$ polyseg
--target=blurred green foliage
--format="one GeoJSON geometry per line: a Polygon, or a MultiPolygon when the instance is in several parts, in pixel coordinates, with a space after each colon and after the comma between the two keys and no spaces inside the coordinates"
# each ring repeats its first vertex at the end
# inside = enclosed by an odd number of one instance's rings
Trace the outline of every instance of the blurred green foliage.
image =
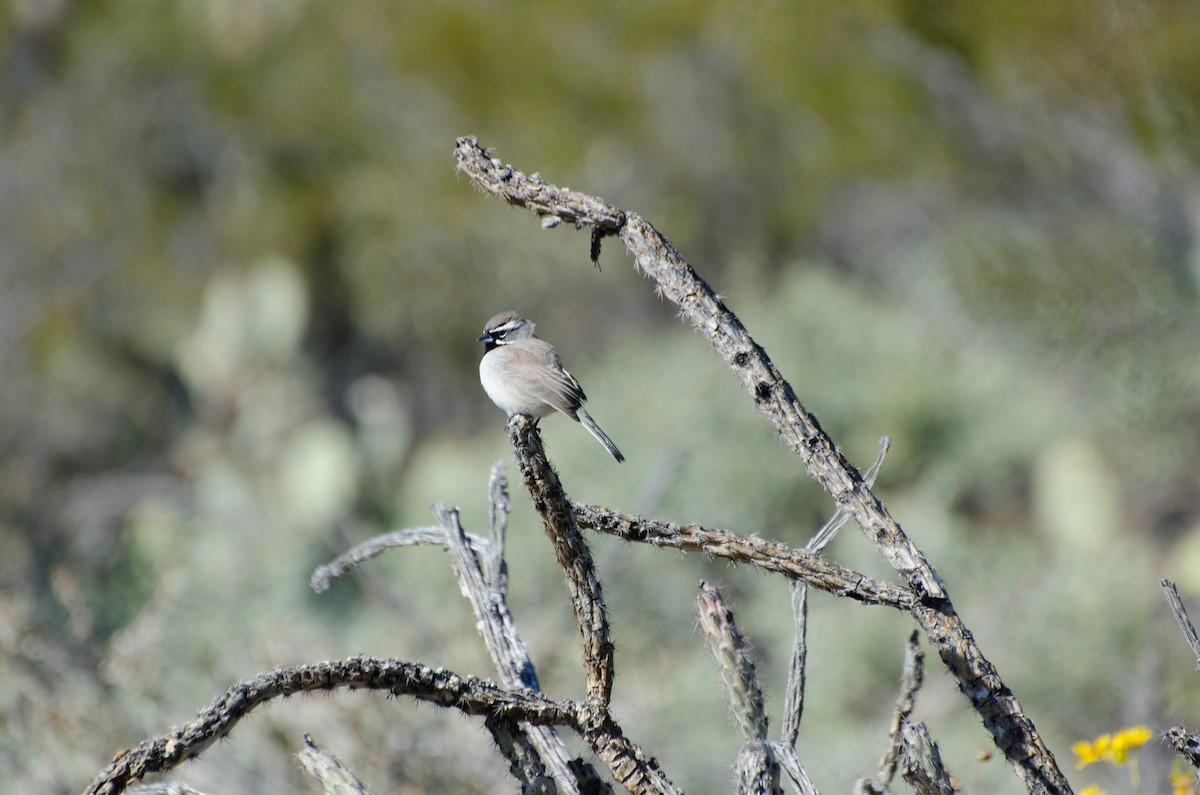
{"type": "MultiPolygon", "coordinates": [[[[588,389],[594,414],[630,458],[618,469],[578,427],[550,418],[543,429],[572,498],[801,544],[832,510],[698,337],[680,326],[609,240],[598,272],[588,264],[585,235],[539,232],[533,219],[480,196],[453,169],[452,142],[470,132],[516,166],[645,214],[722,293],[852,460],[865,467],[884,433],[894,439],[879,490],[948,583],[960,611],[1065,766],[1070,742],[1138,721],[1159,729],[1200,715],[1194,672],[1156,589],[1161,575],[1200,595],[1200,134],[1200,8],[1186,0],[1036,4],[858,0],[839,4],[673,2],[582,5],[204,0],[147,3],[9,0],[0,12],[0,764],[0,792],[76,792],[119,749],[185,720],[234,680],[277,665],[371,652],[487,675],[487,660],[441,552],[408,549],[376,561],[319,597],[306,586],[310,570],[358,540],[395,526],[431,523],[430,503],[461,504],[469,530],[483,530],[488,466],[508,454],[501,416],[477,386],[475,336],[487,316],[511,307],[535,318],[588,389]]],[[[786,585],[748,571],[596,539],[618,644],[617,708],[628,729],[684,788],[710,792],[727,774],[738,744],[689,611],[698,579],[720,582],[752,642],[777,721],[791,632],[786,585]]],[[[291,758],[306,730],[379,791],[513,791],[478,726],[410,703],[341,694],[270,707],[181,774],[208,791],[284,792],[305,787],[291,758]]],[[[908,621],[815,595],[802,756],[819,787],[844,791],[881,753],[908,621]]],[[[578,650],[559,572],[517,487],[509,557],[513,608],[551,695],[579,695],[578,650]]],[[[932,676],[918,702],[952,769],[978,793],[1021,791],[1001,761],[974,761],[989,740],[945,677],[932,676]]],[[[851,526],[830,553],[850,566],[888,575],[851,526]]],[[[1143,761],[1146,782],[1164,781],[1162,757],[1143,761]]]]}

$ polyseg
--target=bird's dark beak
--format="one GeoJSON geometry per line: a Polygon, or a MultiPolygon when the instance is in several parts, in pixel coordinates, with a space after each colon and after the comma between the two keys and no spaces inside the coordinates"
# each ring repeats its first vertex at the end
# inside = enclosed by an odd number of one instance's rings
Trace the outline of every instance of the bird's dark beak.
{"type": "Polygon", "coordinates": [[[477,338],[477,342],[481,342],[486,344],[495,341],[491,333],[486,331],[477,338]]]}

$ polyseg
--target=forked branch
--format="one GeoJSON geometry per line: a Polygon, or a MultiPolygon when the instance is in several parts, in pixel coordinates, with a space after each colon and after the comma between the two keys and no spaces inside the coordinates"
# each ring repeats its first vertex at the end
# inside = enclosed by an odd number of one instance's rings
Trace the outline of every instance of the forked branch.
{"type": "Polygon", "coordinates": [[[1070,793],[1070,786],[1033,725],[954,610],[945,587],[929,563],[856,470],[802,404],[774,364],[738,319],[661,233],[640,215],[620,210],[604,200],[556,188],[496,160],[469,135],[456,141],[455,153],[460,169],[481,189],[513,205],[525,207],[553,225],[562,220],[621,238],[641,271],[655,282],[659,293],[676,304],[725,361],[751,397],[757,408],[801,460],[809,473],[857,523],[887,561],[901,574],[918,599],[911,612],[1004,754],[1032,793],[1070,793]]]}

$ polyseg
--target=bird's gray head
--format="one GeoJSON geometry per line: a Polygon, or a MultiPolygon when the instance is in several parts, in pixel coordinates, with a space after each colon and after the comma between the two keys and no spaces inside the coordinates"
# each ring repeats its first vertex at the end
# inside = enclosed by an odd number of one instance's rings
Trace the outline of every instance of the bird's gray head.
{"type": "Polygon", "coordinates": [[[523,318],[513,311],[507,311],[494,316],[486,324],[483,332],[477,339],[483,343],[486,351],[490,351],[498,346],[508,344],[521,339],[534,337],[535,326],[533,322],[523,318]]]}

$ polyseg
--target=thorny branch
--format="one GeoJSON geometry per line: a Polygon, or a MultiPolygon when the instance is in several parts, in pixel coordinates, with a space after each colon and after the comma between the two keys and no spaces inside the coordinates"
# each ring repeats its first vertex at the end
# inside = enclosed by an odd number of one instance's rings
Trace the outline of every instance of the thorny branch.
{"type": "Polygon", "coordinates": [[[614,665],[612,645],[604,600],[590,550],[579,531],[575,515],[555,471],[549,463],[534,421],[519,413],[510,418],[507,428],[527,490],[531,496],[536,510],[542,517],[558,561],[564,572],[583,642],[585,674],[588,697],[600,706],[607,707],[611,694],[614,665]]]}
{"type": "Polygon", "coordinates": [[[304,665],[263,673],[251,680],[238,682],[186,725],[160,737],[147,740],[132,749],[120,752],[87,789],[84,795],[118,795],[131,783],[149,774],[167,771],[196,756],[227,734],[254,709],[274,699],[301,693],[342,689],[363,689],[410,696],[419,700],[459,710],[465,714],[545,725],[578,726],[587,712],[572,702],[555,702],[531,691],[507,690],[477,678],[434,669],[418,663],[361,657],[304,665]]]}
{"type": "Polygon", "coordinates": [[[1200,772],[1200,736],[1182,727],[1174,727],[1165,732],[1164,737],[1167,743],[1196,770],[1200,772]]]}
{"type": "Polygon", "coordinates": [[[573,509],[579,526],[627,540],[643,542],[656,546],[706,554],[776,572],[836,595],[851,598],[866,604],[881,605],[910,611],[916,603],[912,593],[906,589],[877,580],[804,551],[752,536],[744,536],[724,530],[709,529],[694,525],[683,525],[629,515],[599,506],[574,504],[573,509]]]}
{"type": "Polygon", "coordinates": [[[457,140],[455,150],[460,168],[479,188],[532,211],[550,225],[569,219],[577,228],[588,224],[605,234],[616,233],[633,256],[639,269],[655,282],[660,293],[677,305],[731,368],[760,411],[802,461],[811,476],[831,495],[840,508],[852,517],[919,598],[911,612],[1002,751],[1032,793],[1070,793],[1070,786],[1036,730],[954,609],[944,585],[919,550],[809,412],[763,350],[710,287],[650,223],[635,213],[623,212],[603,200],[570,191],[560,191],[491,157],[472,135],[457,140]]]}
{"type": "Polygon", "coordinates": [[[634,792],[676,792],[675,787],[660,770],[655,760],[644,756],[640,748],[628,741],[608,709],[614,669],[613,650],[602,592],[590,551],[579,530],[571,504],[546,456],[536,423],[528,417],[518,414],[510,418],[507,428],[525,484],[537,511],[541,515],[557,559],[564,572],[583,643],[583,654],[590,720],[582,728],[583,738],[608,765],[618,783],[634,792]]]}

